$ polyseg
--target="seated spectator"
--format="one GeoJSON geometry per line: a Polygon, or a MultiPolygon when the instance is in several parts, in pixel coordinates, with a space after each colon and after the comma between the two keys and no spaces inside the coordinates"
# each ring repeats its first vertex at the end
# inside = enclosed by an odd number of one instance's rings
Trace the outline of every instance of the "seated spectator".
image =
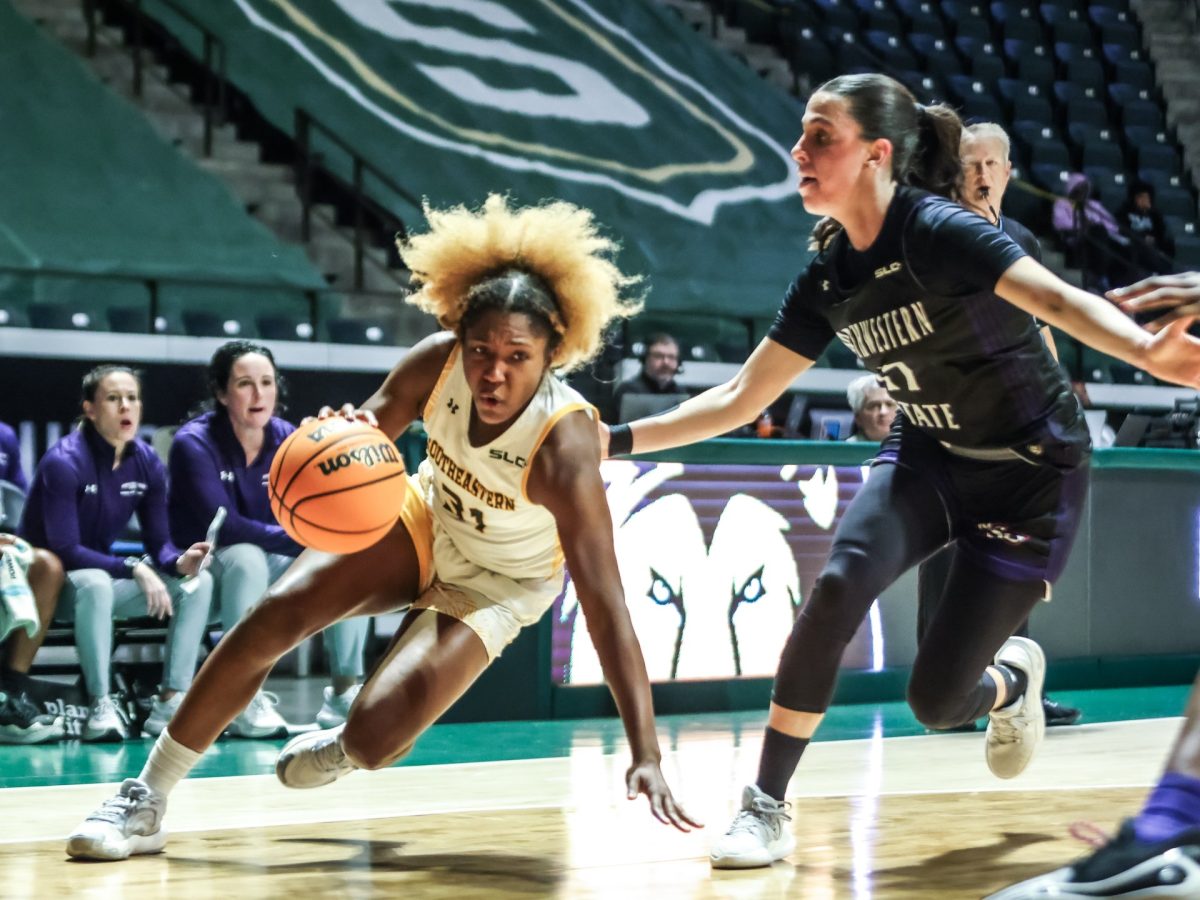
{"type": "Polygon", "coordinates": [[[142,415],[141,384],[136,372],[124,366],[104,365],[91,370],[82,381],[83,416],[78,427],[53,445],[36,468],[22,520],[20,533],[28,542],[56,553],[67,573],[60,601],[60,617],[75,622],[75,641],[91,706],[82,737],[85,741],[123,741],[128,731],[111,695],[110,673],[114,618],[150,616],[169,620],[161,692],[153,699],[156,711],[190,686],[208,619],[212,589],[211,575],[198,570],[209,546],[198,542],[181,553],[168,538],[165,468],[149,446],[135,439],[142,415]],[[112,555],[111,546],[136,511],[149,555],[123,557],[112,555]],[[196,577],[195,583],[181,588],[180,575],[196,577]]]}
{"type": "Polygon", "coordinates": [[[867,374],[856,379],[847,386],[847,399],[854,414],[854,427],[847,441],[881,441],[888,435],[896,416],[897,404],[874,374],[867,374]]]}
{"type": "Polygon", "coordinates": [[[1117,220],[1092,194],[1092,185],[1083,173],[1073,173],[1067,177],[1067,197],[1061,197],[1053,203],[1052,222],[1068,252],[1069,263],[1083,269],[1084,288],[1094,291],[1108,290],[1112,285],[1128,283],[1133,270],[1129,256],[1130,239],[1121,233],[1117,220]]]}
{"type": "MultiPolygon", "coordinates": [[[[687,393],[676,383],[675,378],[681,369],[679,344],[671,335],[664,333],[655,333],[646,338],[641,371],[633,377],[621,383],[615,391],[614,400],[618,420],[622,422],[638,416],[627,416],[622,411],[622,398],[628,395],[683,395],[687,393]]],[[[674,404],[669,398],[664,408],[674,404]]],[[[639,410],[639,416],[648,413],[639,410]]]]}
{"type": "MultiPolygon", "coordinates": [[[[270,349],[241,339],[227,343],[215,352],[208,367],[209,411],[184,424],[175,435],[169,454],[170,487],[168,505],[171,536],[180,545],[203,539],[217,509],[223,505],[228,513],[219,532],[212,570],[215,596],[225,632],[231,631],[292,563],[302,548],[285,533],[272,514],[266,484],[277,448],[294,430],[294,426],[275,415],[282,384],[270,349]]],[[[333,683],[324,690],[324,703],[316,719],[323,729],[342,725],[359,687],[358,680],[363,674],[363,653],[369,619],[357,618],[333,624],[326,634],[333,683]]],[[[229,727],[234,735],[256,738],[286,736],[287,724],[275,709],[276,698],[261,690],[229,727]]],[[[160,735],[168,720],[152,718],[146,724],[147,732],[160,735]]]]}
{"type": "MultiPolygon", "coordinates": [[[[15,631],[7,638],[0,656],[0,744],[37,744],[61,739],[66,734],[62,717],[45,715],[28,694],[29,671],[38,649],[44,640],[55,610],[64,579],[63,567],[56,555],[42,549],[26,547],[31,552],[25,574],[38,616],[39,628],[31,638],[22,628],[15,631]]],[[[0,555],[19,544],[12,534],[0,533],[0,555]]]]}
{"type": "Polygon", "coordinates": [[[1118,211],[1116,218],[1121,229],[1130,238],[1134,261],[1140,270],[1139,277],[1145,277],[1155,274],[1170,274],[1173,270],[1174,242],[1167,229],[1163,213],[1154,207],[1154,189],[1152,184],[1138,180],[1131,184],[1127,198],[1118,211]]]}

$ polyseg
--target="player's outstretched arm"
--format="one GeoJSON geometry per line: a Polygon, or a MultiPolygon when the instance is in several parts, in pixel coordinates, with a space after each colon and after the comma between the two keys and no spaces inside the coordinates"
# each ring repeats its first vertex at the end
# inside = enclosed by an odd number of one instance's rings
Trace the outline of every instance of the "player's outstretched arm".
{"type": "Polygon", "coordinates": [[[1182,385],[1200,388],[1200,340],[1187,335],[1187,327],[1196,316],[1187,316],[1176,320],[1155,335],[1148,333],[1103,299],[1068,284],[1026,256],[1012,264],[1000,279],[995,288],[996,294],[1041,320],[1056,326],[1092,347],[1147,371],[1156,377],[1182,385]]]}
{"type": "Polygon", "coordinates": [[[1163,314],[1143,326],[1153,334],[1178,319],[1200,316],[1200,272],[1182,273],[1149,277],[1129,286],[1108,291],[1106,296],[1118,304],[1124,312],[1132,314],[1163,310],[1163,314]]]}
{"type": "MultiPolygon", "coordinates": [[[[393,441],[415,420],[421,417],[424,407],[457,340],[452,332],[440,332],[423,339],[392,369],[378,390],[357,409],[348,403],[339,412],[349,418],[359,416],[376,425],[393,441]]],[[[322,415],[332,414],[332,410],[327,407],[321,410],[322,415]]]]}
{"type": "MultiPolygon", "coordinates": [[[[733,378],[686,401],[676,408],[661,415],[639,419],[629,424],[633,432],[634,451],[639,453],[652,452],[687,445],[723,434],[752,421],[788,388],[793,380],[813,365],[812,361],[766,337],[756,348],[733,378]]],[[[608,455],[607,432],[602,429],[602,437],[605,441],[604,452],[608,455]]]]}
{"type": "Polygon", "coordinates": [[[626,776],[629,798],[646,793],[654,817],[683,831],[700,826],[675,800],[660,770],[661,754],[657,739],[649,681],[641,651],[627,610],[613,542],[613,529],[599,468],[600,458],[594,423],[588,414],[579,410],[565,415],[551,432],[533,460],[528,485],[529,498],[547,508],[556,520],[560,541],[603,672],[618,707],[634,758],[626,776]]]}

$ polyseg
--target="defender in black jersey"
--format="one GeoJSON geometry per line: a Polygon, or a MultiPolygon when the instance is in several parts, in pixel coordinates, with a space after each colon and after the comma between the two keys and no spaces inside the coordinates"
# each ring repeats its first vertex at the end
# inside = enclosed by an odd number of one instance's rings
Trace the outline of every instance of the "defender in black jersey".
{"type": "Polygon", "coordinates": [[[710,852],[714,867],[761,867],[788,854],[794,845],[783,800],[788,781],[830,701],[842,653],[877,596],[901,574],[953,538],[961,541],[942,604],[914,660],[907,699],[926,725],[945,728],[988,714],[987,760],[996,775],[1012,778],[1026,767],[1045,729],[1040,700],[1045,656],[1032,640],[1010,637],[1063,568],[1077,524],[1090,448],[1084,417],[1064,375],[1038,335],[1034,317],[1165,380],[1200,386],[1200,342],[1186,335],[1186,320],[1150,336],[1107,303],[1060,281],[993,225],[949,199],[960,195],[960,120],[947,106],[922,107],[900,83],[881,75],[850,75],[826,83],[808,100],[802,136],[793,150],[806,209],[826,217],[813,232],[818,254],[789,287],[774,327],[734,378],[661,415],[609,430],[609,453],[655,451],[712,437],[749,421],[783,392],[835,338],[844,342],[886,383],[902,410],[868,480],[839,523],[829,560],[795,623],[779,664],[756,785],[746,786],[739,816],[710,852]]]}

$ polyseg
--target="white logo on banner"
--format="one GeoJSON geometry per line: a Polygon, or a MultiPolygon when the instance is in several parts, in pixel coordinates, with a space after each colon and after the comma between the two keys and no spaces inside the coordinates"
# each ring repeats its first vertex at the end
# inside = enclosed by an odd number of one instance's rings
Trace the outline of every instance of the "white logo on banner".
{"type": "MultiPolygon", "coordinates": [[[[739,672],[743,675],[771,675],[793,623],[793,605],[799,602],[800,586],[796,560],[784,533],[790,529],[786,519],[759,499],[737,493],[725,504],[708,547],[691,500],[682,494],[668,494],[638,508],[647,495],[667,480],[684,472],[680,464],[660,464],[640,475],[635,463],[608,460],[601,464],[615,529],[615,543],[626,600],[651,679],[731,677],[739,672]]],[[[571,683],[599,683],[603,676],[582,615],[575,616],[570,671],[571,683]]],[[[573,582],[568,584],[562,615],[567,618],[578,604],[573,582]]]]}
{"type": "MultiPolygon", "coordinates": [[[[779,201],[795,196],[792,159],[775,137],[750,124],[693,78],[669,65],[633,35],[580,0],[558,0],[545,6],[654,84],[661,94],[728,142],[734,154],[726,161],[664,164],[642,170],[620,161],[591,158],[569,150],[521,143],[511,138],[438,124],[372,70],[351,48],[323,33],[315,23],[285,0],[266,0],[283,11],[295,25],[295,32],[266,20],[252,5],[256,0],[234,0],[252,25],[284,42],[351,101],[410,139],[448,152],[481,159],[507,170],[538,173],[558,179],[604,187],[676,216],[709,225],[722,205],[757,201],[779,201]],[[739,182],[729,187],[697,189],[693,196],[680,198],[652,188],[681,175],[719,175],[739,182]],[[761,155],[778,163],[780,173],[774,183],[743,184],[757,158],[745,141],[759,145],[761,155]],[[337,72],[305,43],[306,36],[326,43],[361,79],[355,83],[337,72]],[[425,122],[442,125],[441,133],[423,126],[425,122]]],[[[334,0],[343,11],[361,25],[397,42],[415,43],[438,51],[537,71],[558,78],[568,91],[553,94],[531,88],[513,89],[486,84],[477,74],[457,66],[415,64],[418,70],[461,101],[518,115],[642,129],[652,121],[644,106],[591,66],[547,51],[525,48],[506,37],[480,38],[449,27],[426,27],[410,22],[384,0],[334,0]]],[[[538,37],[537,29],[506,7],[479,0],[399,0],[413,5],[435,7],[468,15],[494,29],[528,39],[538,37]]]]}

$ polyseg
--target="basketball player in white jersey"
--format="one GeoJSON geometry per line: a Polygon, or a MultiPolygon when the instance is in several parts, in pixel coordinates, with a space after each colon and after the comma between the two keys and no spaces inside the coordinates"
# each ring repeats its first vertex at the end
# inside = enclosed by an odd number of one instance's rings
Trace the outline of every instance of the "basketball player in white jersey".
{"type": "Polygon", "coordinates": [[[421,416],[430,435],[428,457],[410,483],[400,520],[390,534],[370,549],[344,557],[307,550],[210,655],[137,779],[130,779],[68,838],[68,855],[113,860],[163,850],[166,797],[262,685],[277,659],[304,640],[345,617],[386,613],[411,604],[395,640],[359,694],[343,727],[300,735],[283,749],[275,771],[285,786],[307,788],[326,784],[354,770],[385,768],[409,753],[416,739],[452,705],[525,626],[538,620],[563,588],[563,562],[570,568],[593,642],[624,723],[634,759],[627,773],[628,795],[645,793],[655,817],[682,830],[697,825],[675,801],[661,773],[649,682],[624,599],[603,483],[594,409],[554,374],[583,364],[599,350],[607,322],[637,311],[639,304],[620,295],[634,283],[607,258],[614,244],[598,234],[589,212],[562,202],[512,211],[495,195],[479,210],[426,211],[431,230],[401,245],[401,254],[422,288],[408,300],[436,316],[446,331],[422,340],[396,367],[360,410],[345,406],[341,414],[372,420],[393,440],[421,416]]]}

